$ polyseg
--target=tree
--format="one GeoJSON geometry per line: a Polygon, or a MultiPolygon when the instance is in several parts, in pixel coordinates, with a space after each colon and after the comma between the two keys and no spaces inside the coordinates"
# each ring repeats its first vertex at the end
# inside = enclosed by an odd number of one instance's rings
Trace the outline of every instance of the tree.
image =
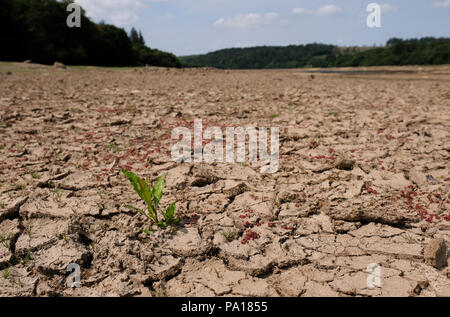
{"type": "Polygon", "coordinates": [[[336,46],[313,43],[314,44],[282,47],[269,47],[265,46],[259,47],[225,49],[203,55],[179,57],[184,67],[209,67],[237,69],[279,68],[312,67],[376,66],[385,65],[410,65],[443,64],[450,63],[450,38],[426,38],[405,40],[394,38],[387,41],[386,46],[364,50],[360,48],[342,49],[336,46]]]}
{"type": "Polygon", "coordinates": [[[133,27],[132,26],[130,33],[129,38],[131,42],[131,43],[135,44],[133,43],[139,43],[139,35],[135,28],[133,27]]]}
{"type": "Polygon", "coordinates": [[[139,31],[138,42],[139,43],[143,45],[145,45],[145,41],[141,31],[139,31]]]}
{"type": "Polygon", "coordinates": [[[142,33],[132,28],[129,36],[124,29],[101,22],[97,24],[93,22],[85,15],[85,11],[81,9],[81,28],[68,28],[66,24],[67,13],[66,8],[68,3],[72,3],[72,0],[57,1],[53,0],[0,0],[0,37],[1,41],[0,60],[9,61],[23,61],[29,59],[36,63],[51,64],[57,61],[70,65],[129,66],[146,65],[144,64],[172,67],[179,67],[180,63],[176,57],[171,54],[158,51],[158,55],[145,45],[142,33]],[[147,57],[140,52],[147,51],[147,57]]]}

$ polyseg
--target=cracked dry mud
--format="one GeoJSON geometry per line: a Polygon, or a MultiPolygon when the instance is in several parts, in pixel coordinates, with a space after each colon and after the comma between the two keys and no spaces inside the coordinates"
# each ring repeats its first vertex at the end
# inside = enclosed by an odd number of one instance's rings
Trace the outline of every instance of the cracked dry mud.
{"type": "Polygon", "coordinates": [[[0,270],[0,296],[450,296],[449,246],[450,242],[450,163],[450,66],[433,67],[377,68],[385,72],[374,74],[318,74],[313,77],[297,70],[237,71],[148,68],[143,69],[55,68],[31,64],[0,64],[0,270]],[[203,119],[203,126],[280,127],[280,170],[274,174],[260,174],[258,164],[177,164],[170,157],[172,128],[179,126],[193,127],[193,119],[203,119]],[[175,200],[182,221],[177,229],[158,230],[149,237],[140,230],[149,222],[124,205],[143,206],[121,172],[122,167],[153,179],[163,173],[167,174],[167,187],[161,203],[163,208],[175,200]],[[81,288],[66,288],[67,267],[71,262],[81,265],[81,288]],[[375,262],[381,266],[381,287],[369,288],[367,266],[375,262]]]}

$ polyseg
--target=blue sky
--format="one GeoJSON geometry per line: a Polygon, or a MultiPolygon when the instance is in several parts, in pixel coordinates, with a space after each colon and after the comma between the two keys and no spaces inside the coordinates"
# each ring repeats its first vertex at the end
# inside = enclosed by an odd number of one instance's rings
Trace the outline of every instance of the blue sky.
{"type": "Polygon", "coordinates": [[[391,37],[410,38],[427,36],[450,37],[450,0],[388,0],[384,1],[364,0],[317,0],[313,1],[295,0],[75,0],[87,10],[87,15],[97,22],[101,20],[123,27],[128,30],[133,26],[141,30],[147,43],[150,47],[172,52],[177,55],[185,55],[205,53],[223,48],[263,45],[278,45],[301,44],[316,42],[345,46],[383,44],[391,37]],[[381,21],[381,28],[369,28],[366,24],[367,15],[366,8],[371,1],[380,4],[382,8],[381,21]]]}

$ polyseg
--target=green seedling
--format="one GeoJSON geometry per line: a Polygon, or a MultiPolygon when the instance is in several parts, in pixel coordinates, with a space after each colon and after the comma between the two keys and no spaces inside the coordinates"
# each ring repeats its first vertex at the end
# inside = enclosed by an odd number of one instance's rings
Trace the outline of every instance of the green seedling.
{"type": "Polygon", "coordinates": [[[114,153],[120,152],[121,150],[118,146],[117,144],[113,143],[109,143],[107,146],[109,150],[110,150],[114,153]]]}
{"type": "Polygon", "coordinates": [[[108,200],[109,198],[109,196],[107,192],[105,191],[99,191],[98,194],[102,200],[108,200]]]}
{"type": "Polygon", "coordinates": [[[229,242],[230,242],[234,240],[236,236],[236,232],[235,232],[232,230],[228,231],[225,231],[222,233],[225,239],[229,242]]]}
{"type": "Polygon", "coordinates": [[[27,253],[20,261],[22,264],[27,264],[31,259],[31,253],[29,250],[27,253]]]}
{"type": "Polygon", "coordinates": [[[0,245],[1,243],[4,247],[9,248],[10,238],[6,236],[0,235],[0,245]]]}
{"type": "Polygon", "coordinates": [[[56,148],[53,148],[53,152],[52,154],[55,159],[59,161],[63,160],[63,156],[60,154],[60,150],[56,148]]]}
{"type": "Polygon", "coordinates": [[[62,192],[59,188],[56,188],[54,191],[54,192],[56,196],[56,200],[59,204],[61,202],[62,192]]]}
{"type": "Polygon", "coordinates": [[[31,173],[30,171],[30,175],[31,175],[33,179],[40,179],[41,177],[36,171],[32,171],[31,173]]]}
{"type": "MultiPolygon", "coordinates": [[[[163,190],[166,185],[165,176],[164,174],[159,177],[154,184],[152,189],[150,189],[150,183],[148,178],[145,180],[141,178],[132,172],[123,169],[122,172],[128,179],[135,190],[143,201],[147,204],[147,211],[128,205],[126,207],[131,209],[137,211],[152,221],[152,226],[153,224],[163,229],[167,228],[170,225],[175,225],[179,223],[179,218],[175,218],[175,203],[171,203],[165,211],[161,210],[161,213],[164,219],[159,221],[158,212],[158,206],[163,194],[163,190]]],[[[150,234],[153,230],[151,226],[148,230],[143,230],[146,234],[150,234]]]]}
{"type": "Polygon", "coordinates": [[[411,236],[407,236],[408,243],[411,244],[415,243],[415,241],[413,237],[411,236]]]}
{"type": "Polygon", "coordinates": [[[4,209],[5,208],[5,204],[4,203],[0,203],[0,209],[4,209]]]}
{"type": "Polygon", "coordinates": [[[10,276],[10,270],[9,268],[5,268],[7,269],[3,270],[3,278],[6,279],[10,276]]]}

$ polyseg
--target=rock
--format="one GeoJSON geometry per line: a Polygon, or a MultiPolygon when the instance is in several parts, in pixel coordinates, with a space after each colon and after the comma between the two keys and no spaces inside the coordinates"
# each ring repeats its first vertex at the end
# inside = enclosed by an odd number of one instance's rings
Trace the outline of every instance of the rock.
{"type": "Polygon", "coordinates": [[[23,63],[28,64],[30,64],[32,61],[28,59],[28,60],[23,61],[23,63]]]}
{"type": "Polygon", "coordinates": [[[202,240],[197,228],[188,228],[184,229],[180,229],[173,238],[167,242],[167,248],[171,250],[179,256],[196,256],[204,254],[208,251],[209,246],[206,242],[202,240]]]}
{"type": "Polygon", "coordinates": [[[175,276],[181,269],[184,263],[182,259],[174,257],[170,255],[165,255],[167,256],[158,257],[155,262],[148,265],[148,270],[147,274],[149,275],[149,279],[154,281],[169,278],[175,276]]]}
{"type": "Polygon", "coordinates": [[[297,297],[301,296],[305,291],[304,285],[308,281],[307,277],[303,276],[299,268],[293,268],[286,271],[284,271],[280,274],[275,275],[275,279],[274,283],[273,283],[277,290],[282,296],[297,297]]]}
{"type": "Polygon", "coordinates": [[[33,258],[39,271],[45,274],[64,274],[69,264],[74,263],[78,264],[82,267],[88,267],[92,261],[92,255],[86,246],[70,241],[59,240],[58,242],[47,249],[40,250],[33,253],[33,258]]]}
{"type": "Polygon", "coordinates": [[[336,165],[336,168],[342,170],[352,170],[355,164],[355,161],[353,160],[343,159],[339,161],[338,161],[336,165]]]}
{"type": "Polygon", "coordinates": [[[446,285],[448,286],[439,287],[441,288],[436,289],[436,296],[439,297],[446,297],[446,298],[450,297],[450,286],[446,285]]]}
{"type": "Polygon", "coordinates": [[[228,198],[231,198],[241,194],[249,190],[249,187],[244,183],[231,180],[226,180],[223,192],[228,198]]]}
{"type": "Polygon", "coordinates": [[[447,264],[447,247],[443,238],[434,239],[425,247],[424,252],[424,256],[426,263],[431,265],[438,269],[445,267],[447,264]]]}
{"type": "Polygon", "coordinates": [[[308,281],[305,285],[306,292],[301,296],[305,297],[338,297],[339,293],[332,289],[328,284],[324,284],[313,281],[308,281]]]}
{"type": "Polygon", "coordinates": [[[199,167],[195,166],[192,170],[192,173],[195,179],[191,182],[191,186],[199,187],[203,187],[214,183],[218,181],[219,179],[216,175],[216,173],[214,169],[208,166],[202,165],[197,166],[199,167]]]}
{"type": "Polygon", "coordinates": [[[443,271],[444,276],[447,276],[445,277],[450,278],[450,258],[447,263],[448,263],[448,267],[443,271]]]}
{"type": "Polygon", "coordinates": [[[17,217],[20,207],[25,204],[25,203],[28,199],[28,197],[21,197],[13,199],[12,199],[6,204],[5,208],[0,209],[0,222],[4,220],[4,219],[17,217]]]}
{"type": "Polygon", "coordinates": [[[8,262],[10,261],[13,256],[11,249],[11,244],[15,239],[15,237],[20,233],[18,218],[13,220],[6,220],[0,223],[0,267],[4,266],[8,262]]]}
{"type": "Polygon", "coordinates": [[[420,295],[422,291],[422,290],[426,289],[429,285],[429,282],[426,280],[420,280],[422,281],[417,281],[417,284],[413,291],[414,294],[416,295],[420,295]]]}
{"type": "Polygon", "coordinates": [[[300,194],[292,191],[282,190],[278,193],[278,201],[281,203],[292,202],[296,202],[302,200],[300,194]]]}
{"type": "Polygon", "coordinates": [[[382,293],[381,296],[386,297],[409,297],[413,294],[415,294],[414,291],[417,287],[417,283],[403,278],[399,276],[394,276],[386,279],[382,279],[381,289],[382,293]]]}
{"type": "Polygon", "coordinates": [[[59,62],[55,62],[53,65],[54,68],[63,69],[67,68],[66,67],[64,64],[59,62]]]}

